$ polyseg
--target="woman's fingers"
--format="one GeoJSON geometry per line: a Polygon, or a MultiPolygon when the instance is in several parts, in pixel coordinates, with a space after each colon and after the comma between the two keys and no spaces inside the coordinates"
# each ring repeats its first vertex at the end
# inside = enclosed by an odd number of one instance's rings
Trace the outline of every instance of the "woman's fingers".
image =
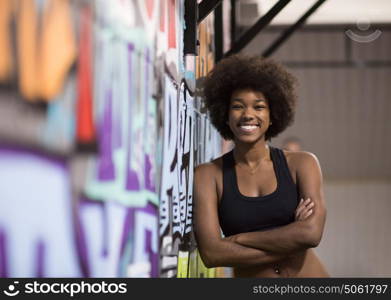
{"type": "Polygon", "coordinates": [[[301,213],[299,217],[300,220],[304,220],[308,218],[313,212],[313,208],[315,205],[312,201],[311,203],[306,206],[306,207],[301,213]]]}
{"type": "Polygon", "coordinates": [[[302,219],[303,220],[304,220],[310,216],[313,212],[313,209],[310,209],[304,213],[302,219]]]}
{"type": "Polygon", "coordinates": [[[304,220],[310,216],[313,212],[313,208],[315,205],[315,203],[308,198],[305,201],[301,200],[295,214],[295,219],[298,220],[304,220]]]}
{"type": "Polygon", "coordinates": [[[295,215],[296,219],[298,217],[300,213],[305,207],[303,204],[304,200],[305,199],[301,199],[297,208],[296,207],[295,215]]]}
{"type": "Polygon", "coordinates": [[[295,212],[296,217],[300,215],[302,211],[306,208],[306,206],[309,202],[310,199],[309,198],[305,200],[303,199],[301,199],[297,208],[295,212]]]}

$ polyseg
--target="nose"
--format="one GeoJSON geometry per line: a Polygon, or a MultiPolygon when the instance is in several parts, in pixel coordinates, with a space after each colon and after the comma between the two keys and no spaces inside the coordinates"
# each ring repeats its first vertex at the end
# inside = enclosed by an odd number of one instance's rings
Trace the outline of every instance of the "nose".
{"type": "Polygon", "coordinates": [[[254,118],[252,116],[246,115],[244,115],[241,117],[241,121],[252,121],[254,118]]]}
{"type": "Polygon", "coordinates": [[[243,110],[243,112],[242,116],[241,116],[243,120],[252,120],[254,118],[252,113],[252,109],[251,108],[247,108],[243,110]]]}

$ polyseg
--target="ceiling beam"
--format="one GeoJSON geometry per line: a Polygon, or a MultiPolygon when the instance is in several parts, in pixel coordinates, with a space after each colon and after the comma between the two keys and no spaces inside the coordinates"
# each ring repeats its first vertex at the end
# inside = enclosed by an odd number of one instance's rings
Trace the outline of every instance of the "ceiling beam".
{"type": "Polygon", "coordinates": [[[268,57],[272,55],[293,33],[295,31],[302,25],[303,25],[310,16],[327,0],[319,0],[309,9],[308,9],[306,13],[302,15],[302,16],[296,23],[292,25],[283,32],[264,52],[263,50],[262,56],[264,57],[268,57]]]}
{"type": "Polygon", "coordinates": [[[234,42],[232,48],[226,52],[224,56],[229,56],[239,52],[255,37],[258,33],[270,23],[273,19],[291,0],[280,0],[264,15],[249,29],[241,36],[237,42],[234,42]]]}

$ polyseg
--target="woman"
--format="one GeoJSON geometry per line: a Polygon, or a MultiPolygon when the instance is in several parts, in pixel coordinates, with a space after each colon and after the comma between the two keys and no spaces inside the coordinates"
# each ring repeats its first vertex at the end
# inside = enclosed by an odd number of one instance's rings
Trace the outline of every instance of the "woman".
{"type": "Polygon", "coordinates": [[[322,189],[322,176],[317,158],[311,153],[300,151],[285,151],[269,146],[267,141],[281,133],[293,121],[296,98],[294,89],[296,81],[282,66],[270,60],[236,55],[222,60],[206,78],[204,90],[206,103],[212,123],[224,138],[234,142],[234,149],[221,157],[197,167],[195,171],[194,187],[195,207],[195,233],[201,257],[207,267],[227,266],[233,267],[235,277],[328,277],[328,273],[312,249],[318,245],[321,239],[326,217],[326,211],[322,189]],[[226,237],[222,237],[220,227],[226,237]]]}

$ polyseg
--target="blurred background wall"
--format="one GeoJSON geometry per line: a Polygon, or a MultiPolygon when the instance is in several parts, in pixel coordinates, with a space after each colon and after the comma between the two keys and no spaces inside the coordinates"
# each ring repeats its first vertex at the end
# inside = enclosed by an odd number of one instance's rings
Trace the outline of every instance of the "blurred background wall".
{"type": "MultiPolygon", "coordinates": [[[[221,0],[223,9],[210,14],[197,27],[198,55],[184,54],[185,0],[0,0],[0,277],[225,277],[230,275],[229,268],[206,269],[199,257],[191,226],[193,168],[226,152],[231,146],[223,142],[210,123],[201,97],[203,77],[243,34],[278,1],[274,0],[221,0]],[[235,27],[232,18],[231,7],[235,13],[235,27]]],[[[288,66],[300,81],[298,109],[295,124],[271,143],[283,148],[289,138],[297,140],[302,148],[316,154],[322,166],[328,214],[323,240],[316,250],[333,276],[390,276],[391,262],[386,254],[391,247],[390,228],[391,159],[389,155],[391,127],[387,125],[390,113],[391,21],[391,2],[386,0],[328,0],[270,56],[288,66]]],[[[252,54],[261,54],[316,1],[296,0],[291,2],[241,52],[252,54]]]]}
{"type": "Polygon", "coordinates": [[[217,269],[207,269],[200,260],[192,233],[192,174],[195,165],[210,160],[220,154],[221,140],[210,124],[195,89],[195,81],[211,69],[214,63],[211,19],[206,19],[199,27],[199,56],[185,58],[183,53],[184,1],[172,0],[159,1],[53,0],[0,0],[0,274],[4,277],[189,277],[215,277],[217,269]]]}

